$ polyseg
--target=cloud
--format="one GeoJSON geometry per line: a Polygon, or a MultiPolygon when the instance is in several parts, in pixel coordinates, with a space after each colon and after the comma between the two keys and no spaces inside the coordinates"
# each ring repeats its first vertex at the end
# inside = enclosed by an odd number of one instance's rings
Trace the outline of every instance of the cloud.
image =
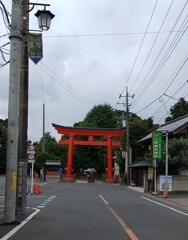
{"type": "MultiPolygon", "coordinates": [[[[160,62],[175,36],[176,32],[172,33],[166,46],[161,50],[185,2],[184,0],[174,1],[162,30],[167,31],[160,34],[143,69],[142,68],[165,16],[170,5],[171,1],[158,1],[147,35],[138,54],[144,35],[156,1],[146,0],[141,1],[107,0],[60,0],[47,2],[51,5],[50,10],[56,15],[52,21],[50,30],[43,33],[44,56],[42,62],[36,66],[30,61],[29,78],[29,111],[28,138],[37,142],[42,136],[42,107],[44,102],[46,107],[45,124],[46,131],[50,131],[53,136],[60,138],[52,127],[51,123],[70,126],[76,122],[82,121],[90,109],[96,104],[107,103],[122,110],[122,105],[116,105],[120,93],[125,96],[125,90],[127,85],[130,95],[135,94],[135,98],[130,100],[130,111],[138,112],[162,94],[172,80],[172,76],[187,54],[187,31],[173,50],[166,63],[162,62],[163,67],[159,73],[154,69],[160,62]],[[156,78],[151,77],[155,75],[155,70],[157,74],[156,78]]],[[[0,69],[0,118],[7,118],[8,106],[9,65],[0,69]]],[[[153,116],[156,121],[165,118],[171,104],[176,102],[172,99],[166,103],[168,97],[163,96],[163,102],[158,100],[149,108],[139,113],[142,118],[153,116]],[[159,112],[154,114],[160,108],[159,112]]],[[[187,85],[175,94],[178,88],[182,86],[186,80],[187,70],[186,63],[168,90],[168,94],[177,98],[186,95],[187,85]]],[[[30,14],[30,29],[37,29],[37,21],[32,10],[30,14]]],[[[179,19],[175,29],[177,32],[187,13],[187,5],[179,19]]],[[[11,1],[6,1],[5,5],[10,12],[11,1]]],[[[0,38],[1,45],[8,40],[4,38],[0,38]]],[[[7,32],[4,28],[0,30],[0,35],[7,32]]],[[[1,18],[0,25],[5,26],[1,18]]],[[[122,97],[121,102],[126,100],[122,97]]]]}

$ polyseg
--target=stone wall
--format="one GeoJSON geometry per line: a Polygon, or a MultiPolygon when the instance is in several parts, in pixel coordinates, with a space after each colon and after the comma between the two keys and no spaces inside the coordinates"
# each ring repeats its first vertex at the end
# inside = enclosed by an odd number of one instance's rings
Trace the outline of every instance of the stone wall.
{"type": "MultiPolygon", "coordinates": [[[[172,176],[172,192],[181,192],[188,191],[188,176],[172,176]]],[[[157,183],[157,192],[160,192],[159,179],[159,178],[158,176],[157,183]]]]}

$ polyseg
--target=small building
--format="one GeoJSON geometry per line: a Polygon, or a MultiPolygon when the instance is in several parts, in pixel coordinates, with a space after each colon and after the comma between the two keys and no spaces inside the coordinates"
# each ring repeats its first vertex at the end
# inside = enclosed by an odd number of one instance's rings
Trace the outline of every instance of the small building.
{"type": "MultiPolygon", "coordinates": [[[[143,147],[147,147],[148,151],[146,155],[145,156],[146,161],[143,161],[131,164],[130,168],[131,168],[136,177],[135,184],[138,186],[144,186],[140,184],[143,183],[142,178],[144,171],[146,171],[146,173],[151,166],[152,160],[151,148],[152,150],[152,133],[151,133],[146,136],[138,141],[137,143],[143,145],[143,147]],[[146,164],[148,163],[149,165],[146,164]]],[[[168,122],[160,126],[156,131],[160,131],[164,132],[164,139],[165,137],[165,133],[168,132],[168,135],[169,139],[178,138],[188,138],[188,114],[168,122]]],[[[188,167],[183,168],[185,169],[180,169],[180,175],[188,175],[188,167]]],[[[149,176],[149,171],[147,175],[145,176],[149,176]]],[[[149,182],[149,177],[148,180],[149,182]]]]}
{"type": "Polygon", "coordinates": [[[131,170],[131,185],[134,186],[143,187],[144,185],[144,176],[145,172],[148,172],[148,166],[149,168],[151,164],[146,160],[141,161],[137,162],[131,164],[129,167],[131,170]]]}
{"type": "Polygon", "coordinates": [[[59,180],[60,176],[60,169],[62,169],[61,162],[58,160],[47,160],[45,166],[46,164],[46,180],[49,181],[55,181],[57,182],[59,180]]]}

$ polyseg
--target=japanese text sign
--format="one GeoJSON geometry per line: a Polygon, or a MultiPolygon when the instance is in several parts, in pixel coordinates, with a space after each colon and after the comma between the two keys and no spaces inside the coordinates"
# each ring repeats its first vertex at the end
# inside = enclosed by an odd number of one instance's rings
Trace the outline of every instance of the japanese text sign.
{"type": "Polygon", "coordinates": [[[157,132],[153,132],[152,135],[152,153],[153,159],[162,159],[162,137],[163,133],[161,132],[155,131],[157,132]]]}

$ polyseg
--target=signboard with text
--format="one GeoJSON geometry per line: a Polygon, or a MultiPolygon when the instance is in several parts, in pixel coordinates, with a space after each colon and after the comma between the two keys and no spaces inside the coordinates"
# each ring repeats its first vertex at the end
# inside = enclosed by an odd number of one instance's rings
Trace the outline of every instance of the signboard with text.
{"type": "Polygon", "coordinates": [[[152,135],[152,155],[153,159],[162,159],[162,137],[163,133],[159,131],[155,131],[157,132],[153,132],[152,135]]]}

